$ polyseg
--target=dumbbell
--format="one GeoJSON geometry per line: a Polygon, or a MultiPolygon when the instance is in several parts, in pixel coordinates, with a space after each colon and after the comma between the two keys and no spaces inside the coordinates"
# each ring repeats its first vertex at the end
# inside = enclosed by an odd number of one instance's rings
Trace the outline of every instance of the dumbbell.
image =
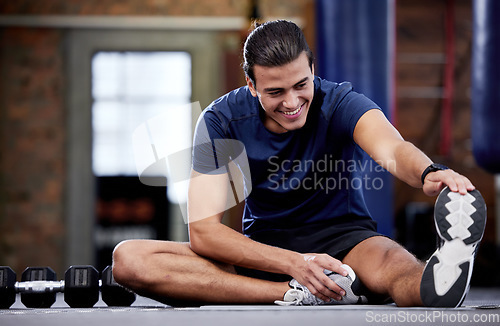
{"type": "Polygon", "coordinates": [[[117,284],[112,277],[112,273],[111,266],[106,267],[102,274],[103,276],[101,281],[99,281],[97,270],[93,267],[88,265],[83,266],[72,266],[67,270],[63,281],[56,281],[56,275],[54,271],[48,267],[29,267],[22,273],[22,282],[16,282],[16,273],[9,267],[0,267],[0,308],[9,308],[15,301],[15,297],[16,293],[21,293],[21,300],[26,307],[31,308],[49,308],[54,303],[57,292],[64,292],[64,299],[71,308],[93,307],[98,300],[99,292],[99,287],[101,287],[103,301],[109,306],[130,306],[135,300],[135,294],[117,284]]]}
{"type": "Polygon", "coordinates": [[[109,306],[130,306],[136,299],[136,294],[118,284],[115,280],[112,273],[112,266],[108,266],[102,271],[101,280],[101,292],[102,300],[109,306]]]}

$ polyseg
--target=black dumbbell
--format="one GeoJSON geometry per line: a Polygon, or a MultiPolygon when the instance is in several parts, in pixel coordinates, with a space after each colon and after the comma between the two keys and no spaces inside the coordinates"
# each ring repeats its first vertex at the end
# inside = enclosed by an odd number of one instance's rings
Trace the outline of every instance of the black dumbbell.
{"type": "Polygon", "coordinates": [[[64,287],[63,289],[64,293],[64,300],[70,307],[75,308],[93,307],[99,299],[99,273],[93,266],[85,265],[80,266],[72,266],[65,272],[64,287]]]}
{"type": "Polygon", "coordinates": [[[3,265],[0,269],[0,309],[7,309],[15,302],[16,290],[15,286],[16,282],[16,274],[11,268],[3,265]]]}
{"type": "Polygon", "coordinates": [[[71,266],[65,273],[65,279],[62,281],[56,281],[56,273],[49,267],[28,267],[22,274],[21,282],[16,282],[12,286],[12,280],[16,278],[15,272],[8,267],[2,267],[0,268],[10,281],[0,285],[0,307],[7,308],[11,306],[15,300],[15,293],[20,293],[22,303],[29,308],[49,308],[54,304],[57,292],[64,292],[64,299],[69,306],[74,308],[91,307],[98,301],[99,295],[99,274],[95,268],[91,266],[86,265],[84,266],[71,266]],[[12,289],[14,289],[14,301],[12,294],[12,289]]]}
{"type": "Polygon", "coordinates": [[[64,285],[57,281],[56,273],[49,267],[29,267],[24,270],[21,277],[22,282],[15,284],[16,292],[21,292],[21,300],[24,305],[29,308],[49,308],[56,302],[56,292],[64,285]],[[48,286],[48,290],[44,289],[48,286]]]}
{"type": "Polygon", "coordinates": [[[102,282],[101,287],[101,296],[103,301],[109,306],[129,306],[135,301],[136,297],[135,293],[123,287],[116,282],[112,274],[112,266],[107,266],[103,271],[101,277],[102,282]]]}
{"type": "Polygon", "coordinates": [[[100,283],[97,270],[93,267],[88,265],[83,266],[72,266],[66,271],[64,281],[55,281],[56,277],[54,271],[48,267],[31,267],[26,269],[23,273],[22,282],[15,282],[16,278],[15,272],[9,267],[0,267],[0,308],[9,308],[15,301],[15,296],[16,292],[21,293],[21,300],[26,307],[33,308],[49,308],[55,301],[56,292],[64,292],[64,299],[71,308],[93,307],[98,300],[100,286],[103,293],[103,301],[109,306],[130,306],[135,300],[135,294],[117,284],[112,277],[111,268],[109,265],[103,272],[103,278],[100,283]]]}

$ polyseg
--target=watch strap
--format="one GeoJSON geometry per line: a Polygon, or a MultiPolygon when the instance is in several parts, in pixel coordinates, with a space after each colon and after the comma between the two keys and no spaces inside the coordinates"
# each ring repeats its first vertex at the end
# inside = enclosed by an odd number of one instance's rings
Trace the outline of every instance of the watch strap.
{"type": "Polygon", "coordinates": [[[446,166],[441,164],[433,163],[427,167],[423,172],[421,176],[421,180],[422,184],[423,185],[425,181],[425,178],[429,173],[442,170],[445,170],[450,169],[446,166]]]}

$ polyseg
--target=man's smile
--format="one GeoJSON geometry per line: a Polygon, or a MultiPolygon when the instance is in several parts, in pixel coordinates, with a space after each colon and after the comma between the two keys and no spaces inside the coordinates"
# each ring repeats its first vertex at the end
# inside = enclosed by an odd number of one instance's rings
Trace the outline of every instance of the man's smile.
{"type": "Polygon", "coordinates": [[[302,109],[306,103],[305,101],[303,104],[299,106],[296,110],[292,111],[277,111],[283,114],[289,118],[295,118],[299,116],[302,111],[302,109]]]}

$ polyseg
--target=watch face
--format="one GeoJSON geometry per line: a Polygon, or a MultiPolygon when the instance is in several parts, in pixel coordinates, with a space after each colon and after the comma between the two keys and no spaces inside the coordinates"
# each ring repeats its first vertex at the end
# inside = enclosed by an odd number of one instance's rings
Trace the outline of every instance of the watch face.
{"type": "Polygon", "coordinates": [[[431,171],[445,170],[449,168],[448,167],[444,165],[435,163],[431,165],[431,171]]]}

